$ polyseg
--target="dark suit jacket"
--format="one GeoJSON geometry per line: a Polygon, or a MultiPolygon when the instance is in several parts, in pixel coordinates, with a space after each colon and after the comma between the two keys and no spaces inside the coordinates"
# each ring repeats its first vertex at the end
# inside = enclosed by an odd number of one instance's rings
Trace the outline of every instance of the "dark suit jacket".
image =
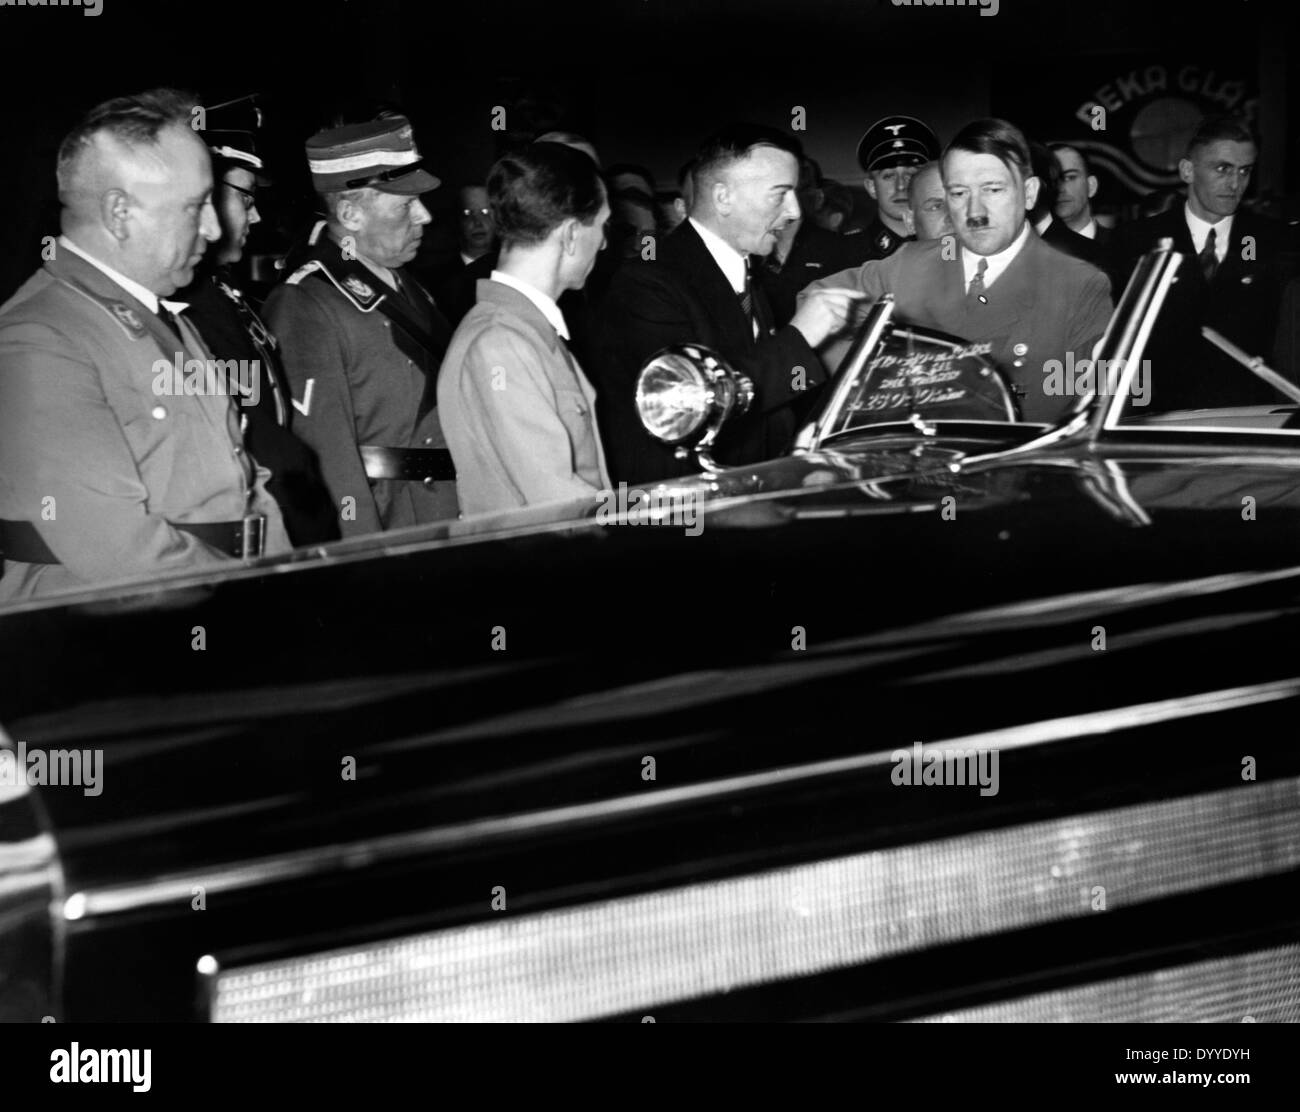
{"type": "Polygon", "coordinates": [[[1152,409],[1161,410],[1272,403],[1284,400],[1276,392],[1203,339],[1199,331],[1204,324],[1223,334],[1251,355],[1272,356],[1276,335],[1281,287],[1290,265],[1285,226],[1240,209],[1234,217],[1231,233],[1232,242],[1211,283],[1207,285],[1198,263],[1183,204],[1167,212],[1120,228],[1116,258],[1126,278],[1140,257],[1167,236],[1184,257],[1144,356],[1150,363],[1152,378],[1152,409]]]}
{"type": "Polygon", "coordinates": [[[617,269],[593,327],[591,376],[596,387],[602,435],[613,481],[648,482],[697,472],[695,459],[676,460],[672,449],[645,433],[635,409],[635,388],[640,369],[650,357],[670,345],[696,341],[718,352],[737,370],[752,378],[756,395],[748,415],[734,417],[718,439],[714,456],[720,463],[734,465],[770,458],[787,449],[813,391],[826,382],[825,368],[799,331],[788,325],[756,340],[737,296],[694,228],[687,222],[658,240],[655,260],[628,260],[617,269]]]}
{"type": "Polygon", "coordinates": [[[762,261],[758,273],[772,308],[774,322],[779,327],[789,323],[795,312],[797,294],[810,283],[863,262],[851,241],[836,233],[820,228],[808,218],[800,225],[785,261],[778,264],[775,252],[762,261]]]}
{"type": "Polygon", "coordinates": [[[1041,236],[1043,241],[1070,256],[1081,259],[1104,271],[1109,270],[1109,255],[1100,239],[1093,240],[1076,232],[1058,218],[1054,217],[1041,236]]]}
{"type": "MultiPolygon", "coordinates": [[[[820,288],[845,287],[864,291],[872,301],[888,293],[894,293],[898,318],[915,325],[939,330],[973,342],[991,344],[990,358],[1002,368],[1022,393],[1020,403],[1025,421],[1055,421],[1065,414],[1076,398],[1059,393],[1053,379],[1054,361],[1087,359],[1104,331],[1112,310],[1108,280],[1098,269],[1047,246],[1031,228],[1025,245],[987,291],[984,304],[967,296],[959,250],[947,259],[944,240],[907,243],[886,259],[873,261],[811,285],[804,295],[820,288]]],[[[826,349],[826,365],[836,367],[848,348],[848,338],[839,338],[826,349]]]]}

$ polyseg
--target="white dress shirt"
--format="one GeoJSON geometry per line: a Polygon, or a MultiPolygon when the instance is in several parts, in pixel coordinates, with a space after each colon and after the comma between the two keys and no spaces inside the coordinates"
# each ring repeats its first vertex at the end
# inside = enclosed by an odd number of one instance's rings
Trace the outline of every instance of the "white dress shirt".
{"type": "Polygon", "coordinates": [[[1091,240],[1095,240],[1097,236],[1098,226],[1097,222],[1094,218],[1090,218],[1088,222],[1083,228],[1078,230],[1079,234],[1091,240]]]}
{"type": "Polygon", "coordinates": [[[568,341],[570,337],[564,317],[555,300],[528,283],[520,280],[500,270],[495,269],[491,272],[490,279],[514,289],[529,299],[555,329],[562,339],[568,341]]]}
{"type": "MultiPolygon", "coordinates": [[[[692,218],[687,218],[693,227],[739,298],[744,295],[746,285],[747,256],[737,251],[729,244],[715,233],[692,218]]],[[[756,340],[761,336],[761,330],[756,315],[752,322],[753,335],[756,340]]]]}
{"type": "Polygon", "coordinates": [[[966,292],[969,292],[970,284],[976,273],[981,258],[988,260],[983,280],[984,288],[989,288],[1023,248],[1030,233],[1030,225],[1026,220],[1019,235],[1010,245],[994,255],[982,256],[968,250],[963,246],[961,253],[966,292]]]}
{"type": "Polygon", "coordinates": [[[1216,259],[1220,264],[1224,261],[1230,245],[1231,229],[1234,217],[1230,216],[1222,218],[1216,223],[1212,224],[1201,219],[1192,212],[1189,205],[1184,204],[1184,215],[1191,234],[1195,251],[1198,256],[1203,249],[1210,229],[1214,228],[1216,233],[1215,250],[1216,259]]]}

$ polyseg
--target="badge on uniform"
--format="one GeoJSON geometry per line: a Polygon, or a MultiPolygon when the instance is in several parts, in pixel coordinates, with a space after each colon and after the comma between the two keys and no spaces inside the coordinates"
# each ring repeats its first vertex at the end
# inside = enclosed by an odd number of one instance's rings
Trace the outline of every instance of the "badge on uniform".
{"type": "Polygon", "coordinates": [[[368,284],[355,276],[349,276],[344,279],[344,286],[357,297],[364,300],[369,300],[375,296],[374,291],[368,284]]]}
{"type": "Polygon", "coordinates": [[[119,301],[112,301],[105,303],[116,319],[126,328],[133,338],[137,339],[143,336],[145,332],[145,326],[133,309],[129,306],[119,301]]]}

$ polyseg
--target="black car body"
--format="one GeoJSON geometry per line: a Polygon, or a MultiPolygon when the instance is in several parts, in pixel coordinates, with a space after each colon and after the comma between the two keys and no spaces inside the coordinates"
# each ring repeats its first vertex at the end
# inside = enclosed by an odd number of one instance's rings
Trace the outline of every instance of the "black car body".
{"type": "MultiPolygon", "coordinates": [[[[258,566],[16,607],[0,616],[0,722],[14,747],[103,752],[102,788],[0,786],[0,1015],[8,1019],[990,1019],[1293,1020],[1300,1016],[1300,759],[1288,721],[1300,708],[1300,675],[1289,655],[1300,624],[1300,448],[1289,405],[1256,412],[1125,421],[1122,391],[1100,389],[1055,430],[992,420],[933,420],[913,406],[904,420],[835,432],[824,411],[795,455],[753,467],[705,473],[667,490],[658,513],[405,531],[258,566]],[[691,499],[703,528],[670,518],[691,499]]],[[[1179,259],[1164,250],[1140,266],[1102,344],[1109,358],[1135,361],[1179,259]]]]}

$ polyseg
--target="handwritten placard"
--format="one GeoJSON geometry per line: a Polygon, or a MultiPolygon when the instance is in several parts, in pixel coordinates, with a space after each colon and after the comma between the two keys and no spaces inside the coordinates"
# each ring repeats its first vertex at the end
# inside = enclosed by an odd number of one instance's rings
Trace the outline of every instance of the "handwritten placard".
{"type": "Polygon", "coordinates": [[[926,335],[920,331],[898,329],[888,336],[864,369],[859,387],[852,393],[845,427],[908,419],[913,414],[933,420],[1014,420],[1014,407],[1004,381],[989,358],[992,343],[965,343],[926,335]]]}

